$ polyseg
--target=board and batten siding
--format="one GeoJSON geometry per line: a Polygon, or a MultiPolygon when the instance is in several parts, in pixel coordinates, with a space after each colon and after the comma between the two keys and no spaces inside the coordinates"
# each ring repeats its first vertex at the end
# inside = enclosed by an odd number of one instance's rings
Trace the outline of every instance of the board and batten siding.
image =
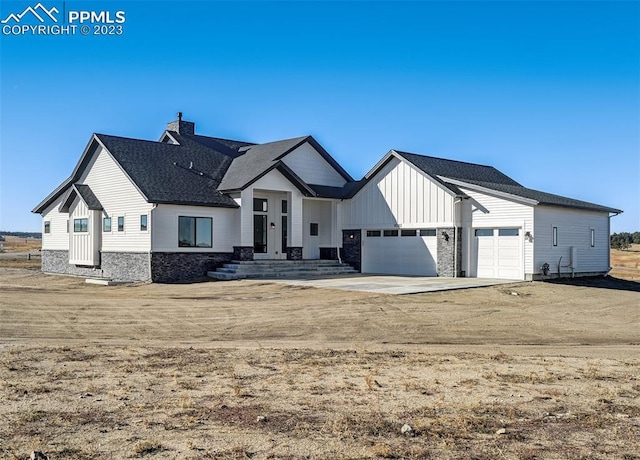
{"type": "Polygon", "coordinates": [[[547,206],[536,206],[535,211],[535,227],[533,232],[535,248],[535,273],[540,273],[540,268],[545,262],[550,265],[551,274],[557,273],[559,260],[562,256],[560,273],[571,273],[572,269],[569,265],[571,258],[571,247],[577,248],[577,256],[574,269],[575,273],[606,273],[609,269],[609,255],[610,247],[609,224],[609,217],[608,213],[547,206]],[[557,227],[558,237],[558,245],[554,247],[552,237],[553,227],[557,227]],[[595,245],[591,248],[591,229],[595,230],[595,245]]]}
{"type": "Polygon", "coordinates": [[[69,263],[77,265],[96,266],[100,265],[101,218],[101,212],[97,211],[89,210],[86,204],[77,196],[69,209],[69,263]],[[87,228],[85,232],[76,232],[74,222],[77,219],[87,219],[88,223],[87,228]]]}
{"type": "Polygon", "coordinates": [[[148,252],[151,248],[151,238],[152,224],[150,214],[153,205],[148,203],[107,151],[100,147],[94,154],[83,175],[77,183],[88,184],[104,208],[103,217],[111,217],[111,232],[105,232],[102,236],[102,252],[148,252]],[[146,232],[140,229],[140,217],[144,214],[148,215],[146,232]],[[124,231],[118,232],[118,217],[124,217],[124,231]]]}
{"type": "MultiPolygon", "coordinates": [[[[522,245],[524,260],[524,275],[534,273],[533,244],[525,240],[524,235],[526,231],[533,232],[534,206],[521,203],[500,197],[461,187],[461,190],[470,198],[464,201],[465,209],[462,222],[464,230],[463,249],[467,254],[467,262],[473,263],[470,250],[475,228],[520,228],[520,238],[522,245]]],[[[472,269],[468,266],[467,270],[472,269]]]]}
{"type": "Polygon", "coordinates": [[[341,187],[347,182],[307,141],[306,142],[293,151],[284,157],[282,161],[304,181],[309,184],[324,185],[328,186],[341,187]]]}
{"type": "Polygon", "coordinates": [[[42,213],[42,250],[69,250],[69,239],[68,226],[69,214],[59,212],[59,208],[65,195],[62,195],[42,213]],[[44,233],[44,222],[50,222],[50,233],[44,233]]]}
{"type": "Polygon", "coordinates": [[[226,253],[233,252],[233,247],[240,244],[239,226],[240,210],[236,208],[229,208],[160,204],[151,212],[151,223],[153,227],[152,238],[152,252],[222,252],[226,253]],[[212,219],[212,248],[190,247],[179,247],[178,242],[179,237],[178,224],[180,216],[191,217],[203,217],[212,219]]]}
{"type": "Polygon", "coordinates": [[[396,226],[414,228],[444,225],[451,226],[453,221],[454,203],[454,196],[409,163],[393,158],[350,200],[346,201],[342,207],[343,213],[343,228],[383,228],[396,226]]]}

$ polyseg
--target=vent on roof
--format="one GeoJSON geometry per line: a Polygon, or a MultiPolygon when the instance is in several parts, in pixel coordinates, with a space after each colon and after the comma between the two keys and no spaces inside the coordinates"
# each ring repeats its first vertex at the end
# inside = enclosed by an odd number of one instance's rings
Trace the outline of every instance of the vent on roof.
{"type": "Polygon", "coordinates": [[[195,135],[195,122],[182,121],[182,112],[178,112],[177,114],[178,120],[174,121],[167,124],[167,130],[176,132],[183,135],[195,135]]]}

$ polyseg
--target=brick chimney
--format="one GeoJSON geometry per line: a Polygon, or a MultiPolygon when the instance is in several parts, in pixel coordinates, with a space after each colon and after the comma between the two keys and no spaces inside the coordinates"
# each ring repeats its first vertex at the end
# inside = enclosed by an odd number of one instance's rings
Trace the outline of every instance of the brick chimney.
{"type": "Polygon", "coordinates": [[[177,112],[178,120],[171,122],[167,124],[167,130],[176,132],[183,135],[195,135],[195,122],[182,121],[182,112],[177,112]]]}

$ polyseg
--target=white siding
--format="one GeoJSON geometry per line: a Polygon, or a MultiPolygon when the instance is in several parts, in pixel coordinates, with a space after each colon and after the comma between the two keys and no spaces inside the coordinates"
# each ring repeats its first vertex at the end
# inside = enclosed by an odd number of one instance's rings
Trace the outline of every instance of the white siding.
{"type": "Polygon", "coordinates": [[[309,184],[323,185],[341,187],[346,183],[345,179],[308,143],[306,142],[300,146],[286,156],[282,161],[291,169],[304,181],[309,184]]]}
{"type": "Polygon", "coordinates": [[[319,259],[320,255],[319,247],[331,247],[332,243],[332,205],[331,201],[314,200],[304,199],[303,204],[303,259],[319,259]],[[310,236],[310,223],[318,223],[318,236],[310,236]]]}
{"type": "Polygon", "coordinates": [[[45,210],[42,214],[42,250],[69,250],[69,235],[67,231],[67,222],[69,218],[69,213],[60,213],[58,209],[65,195],[63,195],[45,210]],[[44,221],[50,221],[50,233],[45,235],[44,231],[44,221]]]}
{"type": "Polygon", "coordinates": [[[435,182],[408,163],[394,158],[361,190],[343,206],[343,228],[363,228],[392,227],[396,225],[403,227],[416,228],[437,225],[452,225],[453,219],[453,207],[454,197],[435,182]]]}
{"type": "Polygon", "coordinates": [[[194,206],[172,205],[160,204],[152,211],[150,221],[153,228],[153,238],[152,251],[157,252],[233,252],[233,246],[240,245],[240,235],[238,230],[240,210],[236,208],[218,208],[194,206]],[[199,217],[207,217],[212,218],[212,248],[191,248],[178,246],[178,216],[199,217]]]}
{"type": "Polygon", "coordinates": [[[153,205],[148,203],[105,149],[99,148],[94,155],[85,172],[77,183],[88,184],[104,208],[104,215],[112,218],[112,232],[102,234],[102,251],[109,252],[146,252],[151,250],[151,236],[153,222],[148,218],[147,231],[140,231],[140,215],[145,214],[149,215],[153,205]],[[118,216],[123,216],[125,221],[125,227],[123,232],[118,232],[117,221],[118,216]]]}
{"type": "Polygon", "coordinates": [[[463,232],[463,269],[472,274],[476,270],[471,266],[475,264],[475,259],[472,254],[473,245],[471,243],[474,228],[487,228],[514,227],[521,228],[520,236],[524,258],[524,274],[533,273],[533,244],[525,240],[524,235],[526,231],[533,232],[533,206],[520,203],[484,193],[463,188],[462,190],[469,196],[470,200],[464,200],[464,211],[462,216],[463,232]]]}
{"type": "MultiPolygon", "coordinates": [[[[561,265],[569,265],[571,258],[571,247],[575,247],[577,251],[577,259],[575,265],[575,273],[606,272],[609,268],[609,218],[607,213],[578,210],[567,208],[539,206],[535,210],[535,228],[533,233],[535,248],[535,273],[540,273],[540,267],[545,263],[549,263],[551,273],[557,273],[560,257],[562,257],[561,265]],[[552,229],[555,225],[558,229],[558,244],[555,248],[552,243],[552,229]],[[595,246],[591,248],[591,229],[595,229],[595,246]]],[[[561,273],[571,273],[571,267],[561,267],[561,273]]]]}

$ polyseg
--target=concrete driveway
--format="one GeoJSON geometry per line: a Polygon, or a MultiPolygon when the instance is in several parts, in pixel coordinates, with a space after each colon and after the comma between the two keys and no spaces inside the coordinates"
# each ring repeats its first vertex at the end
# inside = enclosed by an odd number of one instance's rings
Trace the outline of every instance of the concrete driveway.
{"type": "Polygon", "coordinates": [[[490,279],[482,278],[458,278],[436,277],[418,277],[356,274],[358,275],[340,275],[318,278],[290,279],[270,279],[269,281],[290,285],[307,286],[354,291],[359,291],[389,294],[411,294],[490,286],[523,282],[519,280],[490,279]]]}

